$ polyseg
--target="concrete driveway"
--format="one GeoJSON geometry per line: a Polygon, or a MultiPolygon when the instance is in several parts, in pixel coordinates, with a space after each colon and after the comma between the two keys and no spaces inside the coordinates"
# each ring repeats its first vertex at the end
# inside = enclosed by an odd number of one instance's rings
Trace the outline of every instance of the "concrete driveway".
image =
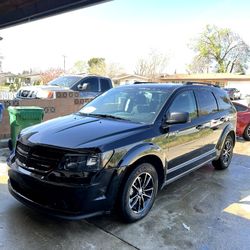
{"type": "Polygon", "coordinates": [[[161,191],[150,214],[143,220],[133,224],[124,224],[114,215],[100,217],[79,221],[65,221],[42,215],[24,206],[9,195],[7,188],[7,182],[5,159],[6,151],[0,148],[0,249],[121,249],[198,249],[202,250],[227,249],[250,249],[250,142],[239,140],[236,145],[235,152],[231,166],[226,171],[215,171],[211,165],[207,165],[196,171],[171,184],[161,191]]]}

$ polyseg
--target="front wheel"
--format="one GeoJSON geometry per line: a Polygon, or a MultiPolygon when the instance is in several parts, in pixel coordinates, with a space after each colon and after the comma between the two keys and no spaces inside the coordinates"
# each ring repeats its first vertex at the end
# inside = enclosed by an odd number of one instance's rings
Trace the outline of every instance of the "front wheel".
{"type": "Polygon", "coordinates": [[[220,156],[218,160],[214,160],[212,163],[215,169],[222,170],[228,168],[229,164],[230,165],[233,153],[233,147],[234,145],[232,137],[229,134],[226,138],[222,148],[220,156]]]}
{"type": "Polygon", "coordinates": [[[120,201],[121,214],[125,221],[129,222],[133,222],[141,219],[147,215],[154,203],[157,194],[158,188],[158,177],[157,173],[155,169],[150,163],[144,163],[139,165],[132,171],[127,180],[125,184],[121,194],[120,201]]]}
{"type": "Polygon", "coordinates": [[[248,141],[250,141],[250,123],[245,129],[244,131],[243,138],[248,141]]]}

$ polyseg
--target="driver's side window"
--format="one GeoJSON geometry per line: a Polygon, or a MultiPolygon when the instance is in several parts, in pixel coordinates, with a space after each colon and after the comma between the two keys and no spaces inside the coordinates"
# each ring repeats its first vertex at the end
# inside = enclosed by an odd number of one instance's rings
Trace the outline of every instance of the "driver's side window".
{"type": "Polygon", "coordinates": [[[185,91],[181,93],[174,99],[174,100],[171,106],[170,107],[169,112],[188,112],[191,119],[193,119],[197,117],[197,108],[195,99],[193,91],[185,91]]]}
{"type": "Polygon", "coordinates": [[[86,89],[85,87],[83,91],[88,92],[98,92],[99,90],[98,84],[99,82],[97,77],[86,77],[88,78],[84,78],[81,82],[80,84],[82,85],[87,84],[86,89]]]}

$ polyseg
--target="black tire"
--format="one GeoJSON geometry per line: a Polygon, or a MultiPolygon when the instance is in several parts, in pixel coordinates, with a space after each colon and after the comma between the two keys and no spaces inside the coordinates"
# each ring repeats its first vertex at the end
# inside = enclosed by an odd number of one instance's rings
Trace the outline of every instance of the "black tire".
{"type": "Polygon", "coordinates": [[[122,190],[120,198],[120,206],[121,214],[123,218],[126,222],[134,222],[139,220],[146,216],[149,212],[153,205],[157,194],[158,188],[158,177],[157,173],[155,169],[151,164],[147,163],[142,163],[135,168],[130,174],[127,179],[122,190]]]}
{"type": "Polygon", "coordinates": [[[226,169],[230,165],[233,153],[233,149],[234,145],[232,137],[229,135],[228,135],[225,140],[225,141],[221,150],[220,156],[218,160],[214,160],[212,163],[215,169],[220,170],[226,169]]]}
{"type": "Polygon", "coordinates": [[[243,138],[248,141],[250,141],[250,123],[245,129],[243,134],[243,138]]]}

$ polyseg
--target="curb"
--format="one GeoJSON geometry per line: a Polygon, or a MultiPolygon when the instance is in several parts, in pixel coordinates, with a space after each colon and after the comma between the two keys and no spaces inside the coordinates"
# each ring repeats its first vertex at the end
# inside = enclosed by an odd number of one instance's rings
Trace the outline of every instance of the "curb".
{"type": "Polygon", "coordinates": [[[8,140],[10,139],[3,139],[1,140],[0,141],[0,149],[3,148],[8,148],[8,140]]]}

